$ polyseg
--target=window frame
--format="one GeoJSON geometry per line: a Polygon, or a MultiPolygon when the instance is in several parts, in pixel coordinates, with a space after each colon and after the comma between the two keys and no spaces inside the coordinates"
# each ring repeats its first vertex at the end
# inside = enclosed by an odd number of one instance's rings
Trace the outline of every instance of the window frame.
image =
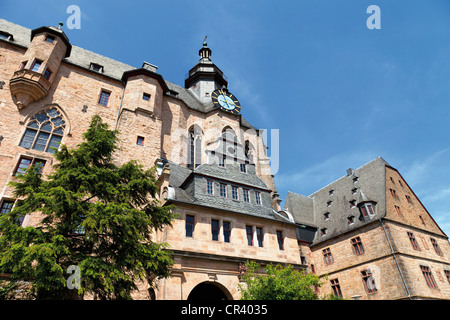
{"type": "Polygon", "coordinates": [[[151,94],[144,92],[143,93],[142,98],[143,100],[148,102],[148,100],[149,102],[151,98],[151,94]]]}
{"type": "Polygon", "coordinates": [[[231,223],[230,221],[224,221],[223,220],[222,225],[223,241],[226,243],[230,243],[231,241],[231,232],[232,228],[231,223]]]}
{"type": "Polygon", "coordinates": [[[219,183],[219,193],[220,197],[227,198],[227,184],[223,183],[219,183]]]}
{"type": "Polygon", "coordinates": [[[378,290],[375,283],[375,279],[374,279],[372,274],[370,270],[368,269],[369,270],[365,270],[361,271],[361,274],[364,286],[365,289],[368,294],[373,294],[378,292],[378,290]]]}
{"type": "Polygon", "coordinates": [[[414,233],[407,231],[407,234],[411,244],[414,250],[421,251],[421,250],[415,237],[414,233]]]}
{"type": "Polygon", "coordinates": [[[101,89],[97,103],[99,105],[105,106],[105,107],[109,106],[111,95],[112,91],[104,89],[101,89]],[[105,101],[104,95],[107,95],[106,102],[105,101]]]}
{"type": "Polygon", "coordinates": [[[39,170],[42,175],[43,169],[44,168],[47,161],[43,159],[35,157],[32,157],[21,155],[17,163],[12,175],[15,176],[25,174],[26,170],[33,166],[35,166],[39,163],[42,163],[42,165],[39,170]],[[21,161],[23,160],[29,160],[30,162],[24,170],[23,173],[18,171],[21,169],[21,161]]]}
{"type": "Polygon", "coordinates": [[[137,136],[136,141],[136,145],[141,146],[145,146],[144,141],[145,143],[145,137],[138,135],[137,136]]]}
{"type": "Polygon", "coordinates": [[[51,148],[59,149],[61,143],[64,138],[64,132],[66,128],[66,122],[61,111],[54,106],[52,106],[37,113],[29,119],[21,138],[19,146],[29,150],[33,149],[34,150],[54,154],[54,152],[51,148]],[[39,116],[44,113],[46,119],[40,120],[39,116]],[[59,117],[61,121],[60,124],[56,126],[55,122],[59,117]],[[49,124],[52,128],[49,132],[48,128],[43,129],[49,124]],[[52,146],[56,143],[58,143],[58,147],[52,146]],[[49,113],[50,111],[56,114],[52,115],[49,113]],[[41,143],[45,140],[45,144],[41,143]]]}
{"type": "Polygon", "coordinates": [[[277,241],[279,249],[279,250],[284,251],[284,242],[283,231],[279,230],[276,230],[277,241]]]}
{"type": "Polygon", "coordinates": [[[214,182],[213,180],[207,179],[206,182],[206,190],[208,195],[214,195],[214,182]]]}
{"type": "Polygon", "coordinates": [[[421,270],[426,282],[428,287],[432,289],[438,289],[438,287],[433,275],[432,274],[430,267],[426,266],[420,265],[421,270]]]}
{"type": "Polygon", "coordinates": [[[256,227],[256,237],[258,245],[258,247],[263,247],[264,245],[264,232],[262,227],[256,227]]]}
{"type": "Polygon", "coordinates": [[[216,219],[211,219],[211,237],[212,241],[219,241],[220,227],[220,221],[216,219]]]}
{"type": "Polygon", "coordinates": [[[243,201],[247,203],[251,203],[250,196],[250,189],[247,189],[243,188],[243,201]]]}
{"type": "Polygon", "coordinates": [[[246,233],[247,245],[250,246],[254,246],[253,231],[253,226],[246,225],[246,233]]]}
{"type": "Polygon", "coordinates": [[[435,251],[439,256],[443,256],[443,253],[439,246],[439,245],[436,240],[437,239],[435,239],[431,237],[430,236],[430,240],[435,251]]]}
{"type": "Polygon", "coordinates": [[[239,188],[236,186],[231,185],[233,186],[231,186],[232,190],[232,200],[239,201],[239,188]]]}
{"type": "Polygon", "coordinates": [[[194,237],[195,223],[195,216],[193,215],[186,215],[185,220],[185,237],[193,238],[194,237]],[[190,229],[187,228],[190,227],[190,229]]]}
{"type": "Polygon", "coordinates": [[[322,250],[323,258],[326,265],[330,265],[334,263],[334,259],[331,252],[330,248],[329,247],[322,250]]]}
{"type": "Polygon", "coordinates": [[[343,298],[342,291],[340,287],[340,284],[338,278],[335,278],[330,280],[330,285],[332,289],[334,295],[340,298],[343,298]]]}
{"type": "Polygon", "coordinates": [[[356,237],[351,239],[350,241],[352,246],[352,250],[355,255],[361,255],[365,253],[365,250],[360,237],[358,236],[356,237]]]}
{"type": "Polygon", "coordinates": [[[261,193],[260,191],[255,191],[255,204],[259,206],[262,206],[262,202],[261,193]]]}
{"type": "Polygon", "coordinates": [[[33,62],[31,66],[30,71],[36,72],[40,72],[39,71],[42,66],[43,62],[44,61],[36,58],[33,62]],[[38,64],[39,65],[37,69],[35,70],[34,70],[36,65],[38,64]]]}

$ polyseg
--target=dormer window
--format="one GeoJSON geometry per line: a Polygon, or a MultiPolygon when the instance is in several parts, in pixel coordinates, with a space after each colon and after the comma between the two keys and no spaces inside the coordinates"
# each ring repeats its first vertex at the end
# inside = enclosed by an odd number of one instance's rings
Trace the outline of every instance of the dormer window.
{"type": "Polygon", "coordinates": [[[367,221],[375,215],[375,203],[373,202],[363,202],[365,203],[361,203],[358,205],[363,219],[367,221]]]}
{"type": "Polygon", "coordinates": [[[6,32],[0,31],[0,39],[11,41],[15,40],[14,39],[12,34],[6,32]]]}
{"type": "Polygon", "coordinates": [[[96,72],[103,73],[103,66],[100,65],[95,63],[91,63],[90,66],[90,70],[92,70],[96,72]]]}

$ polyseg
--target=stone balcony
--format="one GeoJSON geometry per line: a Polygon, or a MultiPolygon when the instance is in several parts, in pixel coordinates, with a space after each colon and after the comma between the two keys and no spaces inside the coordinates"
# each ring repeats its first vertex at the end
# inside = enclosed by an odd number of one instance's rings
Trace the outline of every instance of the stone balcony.
{"type": "Polygon", "coordinates": [[[38,101],[47,96],[49,90],[52,84],[45,78],[43,74],[33,71],[24,69],[22,70],[16,71],[10,81],[10,88],[12,95],[16,97],[17,101],[16,103],[19,109],[25,107],[31,103],[38,101]]]}

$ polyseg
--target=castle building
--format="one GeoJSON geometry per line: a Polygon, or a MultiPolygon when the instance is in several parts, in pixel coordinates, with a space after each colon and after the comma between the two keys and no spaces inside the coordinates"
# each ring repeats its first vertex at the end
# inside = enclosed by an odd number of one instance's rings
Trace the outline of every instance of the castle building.
{"type": "MultiPolygon", "coordinates": [[[[274,263],[289,264],[300,270],[328,276],[325,285],[319,289],[321,294],[333,293],[347,298],[366,299],[450,298],[450,248],[448,239],[398,172],[380,157],[356,170],[349,169],[347,175],[308,197],[289,192],[282,210],[261,132],[245,120],[242,114],[244,110],[224,74],[212,61],[212,52],[205,42],[199,52],[200,60],[188,73],[183,87],[165,80],[155,65],[145,62],[138,69],[71,44],[61,27],[41,27],[31,30],[0,18],[0,205],[1,213],[10,212],[17,200],[7,184],[32,165],[39,166],[45,176],[50,173],[54,163],[53,148],[64,142],[71,149],[79,144],[92,116],[98,114],[112,127],[120,131],[120,145],[115,160],[119,165],[135,158],[146,168],[156,166],[160,188],[159,198],[163,205],[175,204],[178,217],[171,227],[157,233],[156,240],[169,243],[175,261],[171,278],[158,280],[156,288],[150,288],[147,283],[140,283],[134,298],[168,300],[209,298],[226,299],[239,299],[238,283],[246,260],[254,260],[263,265],[274,263]]],[[[22,226],[37,226],[41,220],[38,213],[23,218],[22,226]]]]}

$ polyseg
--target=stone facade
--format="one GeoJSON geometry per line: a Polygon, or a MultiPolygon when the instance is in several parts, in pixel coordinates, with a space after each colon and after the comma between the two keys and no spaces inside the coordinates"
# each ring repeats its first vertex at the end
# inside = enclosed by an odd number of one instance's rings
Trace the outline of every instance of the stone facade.
{"type": "MultiPolygon", "coordinates": [[[[248,123],[241,114],[233,114],[216,107],[211,100],[212,90],[227,90],[228,83],[221,70],[212,63],[210,50],[205,43],[199,52],[201,61],[190,70],[184,87],[165,80],[154,65],[144,62],[141,68],[136,68],[72,45],[59,27],[42,27],[31,30],[0,19],[0,79],[4,84],[0,91],[0,206],[7,211],[16,200],[7,184],[26,163],[44,162],[43,175],[51,173],[55,161],[50,148],[53,137],[73,149],[79,144],[92,116],[96,114],[120,133],[120,149],[114,157],[118,165],[136,158],[146,168],[157,166],[160,202],[175,204],[178,215],[172,226],[156,233],[154,241],[167,242],[174,254],[174,265],[171,278],[156,281],[156,287],[150,288],[147,282],[138,283],[139,290],[132,295],[137,299],[189,299],[203,289],[203,294],[220,294],[227,299],[239,299],[240,275],[247,260],[255,260],[263,265],[271,263],[291,264],[298,269],[329,277],[319,291],[321,295],[336,291],[337,278],[343,298],[380,299],[428,298],[450,299],[450,253],[448,239],[398,172],[379,158],[356,170],[349,169],[347,175],[308,197],[289,192],[282,211],[261,132],[248,123]],[[44,112],[59,115],[61,135],[54,122],[51,130],[45,129],[44,112]],[[424,278],[423,267],[430,271],[436,283],[436,288],[430,288],[424,278]],[[416,237],[418,248],[411,247],[410,233],[416,237]],[[366,281],[374,281],[375,286],[365,286],[366,281]],[[324,249],[333,256],[324,258],[324,249]]],[[[37,226],[41,218],[38,213],[24,217],[23,226],[37,226]]]]}

